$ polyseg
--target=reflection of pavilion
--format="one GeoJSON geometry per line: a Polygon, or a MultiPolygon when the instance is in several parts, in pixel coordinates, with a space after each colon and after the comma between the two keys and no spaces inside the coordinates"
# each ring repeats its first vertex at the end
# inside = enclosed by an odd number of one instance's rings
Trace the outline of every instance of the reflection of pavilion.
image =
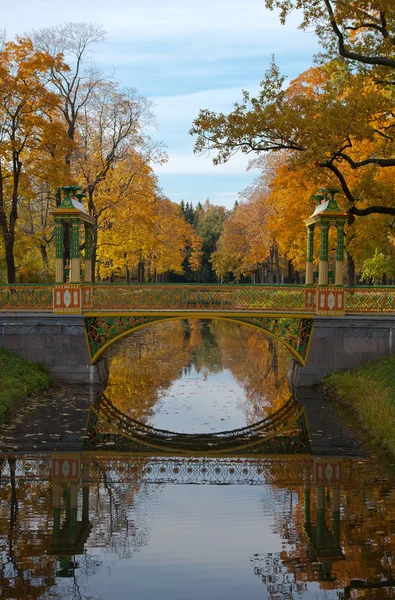
{"type": "MultiPolygon", "coordinates": [[[[242,458],[232,457],[214,458],[200,457],[162,457],[142,456],[131,459],[130,455],[106,452],[96,453],[85,452],[77,454],[56,454],[21,460],[14,456],[4,463],[2,474],[10,478],[12,495],[10,506],[16,506],[17,480],[50,482],[52,489],[52,502],[53,524],[45,533],[45,544],[39,548],[41,553],[57,558],[59,565],[52,571],[58,577],[74,577],[78,556],[82,555],[92,528],[89,516],[89,485],[102,484],[104,480],[111,487],[121,483],[127,489],[147,483],[196,483],[220,485],[227,484],[269,484],[292,489],[304,487],[304,515],[298,528],[302,538],[297,555],[273,555],[277,565],[265,569],[266,555],[262,555],[261,563],[254,562],[254,574],[263,577],[274,593],[283,585],[292,586],[292,590],[303,592],[303,584],[308,581],[325,582],[324,585],[337,585],[331,574],[333,562],[344,560],[340,538],[340,488],[347,490],[355,474],[355,460],[336,457],[314,458],[310,456],[283,456],[264,460],[257,457],[242,458]]],[[[375,583],[349,580],[347,575],[346,582],[351,581],[344,591],[345,599],[350,597],[350,590],[357,588],[368,589],[391,586],[394,582],[375,583]]],[[[108,524],[107,515],[102,513],[100,521],[108,524]]],[[[45,509],[51,515],[51,505],[45,505],[45,509]]],[[[289,533],[288,524],[284,521],[287,530],[284,537],[289,533]]]]}
{"type": "Polygon", "coordinates": [[[72,455],[54,455],[52,461],[51,480],[52,478],[53,536],[49,554],[56,556],[61,568],[56,575],[60,577],[72,577],[77,564],[72,557],[83,554],[85,544],[91,530],[91,525],[89,519],[89,494],[88,467],[87,463],[81,463],[80,458],[72,455]],[[79,489],[82,488],[82,516],[80,522],[78,519],[79,489]],[[62,512],[62,499],[65,513],[63,524],[61,518],[62,512]]]}
{"type": "Polygon", "coordinates": [[[304,508],[304,528],[310,544],[309,557],[314,562],[319,562],[322,566],[322,580],[331,580],[332,562],[345,559],[340,542],[340,485],[342,478],[343,465],[341,460],[326,461],[315,459],[313,463],[313,484],[315,488],[316,499],[315,508],[315,518],[312,520],[311,509],[311,467],[305,467],[304,508]],[[332,513],[331,518],[332,526],[330,529],[327,517],[327,508],[329,504],[330,493],[332,493],[332,513]]]}

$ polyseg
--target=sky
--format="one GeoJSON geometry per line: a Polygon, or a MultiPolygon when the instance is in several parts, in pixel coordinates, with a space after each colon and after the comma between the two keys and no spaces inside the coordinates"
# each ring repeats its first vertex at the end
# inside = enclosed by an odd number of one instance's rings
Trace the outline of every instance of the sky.
{"type": "Polygon", "coordinates": [[[255,156],[238,153],[227,164],[214,167],[210,155],[196,156],[193,152],[194,139],[188,133],[194,119],[202,108],[224,112],[230,111],[234,103],[241,99],[241,90],[256,91],[273,54],[282,73],[290,80],[309,67],[318,48],[314,33],[297,30],[301,15],[294,13],[285,26],[281,25],[277,13],[266,10],[263,0],[66,0],[18,0],[17,4],[4,0],[0,0],[1,13],[0,28],[6,30],[7,40],[35,29],[70,22],[88,22],[102,25],[107,33],[107,41],[94,47],[94,61],[109,76],[113,76],[124,86],[136,88],[139,93],[152,101],[157,126],[150,134],[166,146],[168,161],[163,166],[153,165],[165,195],[175,202],[186,201],[196,204],[209,198],[210,202],[232,208],[240,192],[252,183],[259,173],[253,170],[247,171],[248,163],[255,156]]]}

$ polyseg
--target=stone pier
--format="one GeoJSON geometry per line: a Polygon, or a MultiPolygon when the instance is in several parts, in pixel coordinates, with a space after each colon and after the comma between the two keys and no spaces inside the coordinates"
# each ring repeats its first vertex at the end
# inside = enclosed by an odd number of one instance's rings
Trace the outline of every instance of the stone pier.
{"type": "Polygon", "coordinates": [[[347,316],[334,318],[314,316],[314,329],[305,367],[293,360],[289,372],[289,376],[292,386],[310,386],[318,383],[326,376],[336,371],[357,367],[371,360],[376,360],[395,352],[395,316],[380,315],[374,316],[347,316]]]}
{"type": "Polygon", "coordinates": [[[100,384],[108,375],[107,361],[103,358],[91,366],[84,326],[84,320],[82,315],[60,315],[48,313],[10,313],[0,315],[0,345],[8,349],[17,355],[27,360],[44,364],[56,380],[71,383],[89,383],[100,384]]]}

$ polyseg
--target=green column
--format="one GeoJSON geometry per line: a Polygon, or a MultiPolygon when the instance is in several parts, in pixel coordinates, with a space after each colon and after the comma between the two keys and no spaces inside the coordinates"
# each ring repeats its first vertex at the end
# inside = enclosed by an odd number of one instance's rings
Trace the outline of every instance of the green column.
{"type": "Polygon", "coordinates": [[[323,286],[328,285],[328,243],[329,225],[329,221],[321,221],[320,228],[320,251],[319,272],[319,276],[318,285],[323,286]]]}
{"type": "Polygon", "coordinates": [[[63,268],[63,229],[62,220],[59,218],[55,218],[55,246],[56,254],[55,277],[55,283],[63,283],[64,279],[63,268]]]}
{"type": "Polygon", "coordinates": [[[85,261],[84,282],[92,282],[92,225],[85,222],[85,261]]]}
{"type": "Polygon", "coordinates": [[[71,244],[71,258],[80,258],[80,251],[79,247],[80,243],[79,228],[79,220],[73,217],[72,221],[71,244]]]}
{"type": "Polygon", "coordinates": [[[320,260],[324,261],[328,261],[328,240],[329,226],[329,222],[327,221],[322,221],[321,223],[320,240],[320,260]]]}
{"type": "Polygon", "coordinates": [[[337,230],[337,238],[336,257],[336,261],[335,284],[337,286],[342,286],[344,282],[344,225],[345,225],[344,221],[340,221],[336,224],[337,230]]]}
{"type": "Polygon", "coordinates": [[[72,219],[71,238],[71,272],[70,283],[80,283],[80,247],[79,221],[76,217],[72,219]]]}
{"type": "Polygon", "coordinates": [[[60,533],[61,513],[61,487],[59,483],[54,483],[52,493],[53,491],[53,498],[52,502],[53,508],[53,537],[58,538],[60,533]]]}
{"type": "Polygon", "coordinates": [[[313,285],[313,265],[314,243],[314,235],[315,225],[307,225],[307,246],[306,269],[306,282],[305,280],[306,285],[313,285]]]}

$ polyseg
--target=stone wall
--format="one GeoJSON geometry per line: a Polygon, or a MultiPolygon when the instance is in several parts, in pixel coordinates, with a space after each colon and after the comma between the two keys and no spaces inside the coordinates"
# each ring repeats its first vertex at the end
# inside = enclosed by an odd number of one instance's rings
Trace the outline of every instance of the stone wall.
{"type": "Polygon", "coordinates": [[[19,356],[30,361],[43,363],[57,380],[72,383],[100,383],[108,374],[106,359],[99,360],[95,365],[91,365],[84,328],[84,321],[82,315],[56,315],[49,313],[33,314],[13,313],[4,313],[0,318],[0,345],[10,350],[19,356]]]}
{"type": "Polygon", "coordinates": [[[379,315],[373,316],[314,317],[314,329],[305,368],[293,361],[289,375],[291,382],[293,386],[310,386],[318,383],[326,376],[336,371],[360,366],[370,360],[376,360],[387,354],[395,353],[395,316],[379,315]]]}
{"type": "MultiPolygon", "coordinates": [[[[100,383],[108,374],[106,359],[99,360],[95,365],[91,365],[84,328],[84,320],[82,315],[58,315],[50,313],[33,314],[13,313],[0,313],[0,344],[26,359],[45,364],[54,377],[59,380],[69,382],[100,383]]],[[[387,354],[395,352],[395,316],[379,315],[373,316],[314,317],[314,328],[306,365],[304,368],[294,360],[289,374],[292,386],[310,386],[320,382],[325,376],[338,370],[360,366],[367,361],[377,359],[387,354]]]]}

